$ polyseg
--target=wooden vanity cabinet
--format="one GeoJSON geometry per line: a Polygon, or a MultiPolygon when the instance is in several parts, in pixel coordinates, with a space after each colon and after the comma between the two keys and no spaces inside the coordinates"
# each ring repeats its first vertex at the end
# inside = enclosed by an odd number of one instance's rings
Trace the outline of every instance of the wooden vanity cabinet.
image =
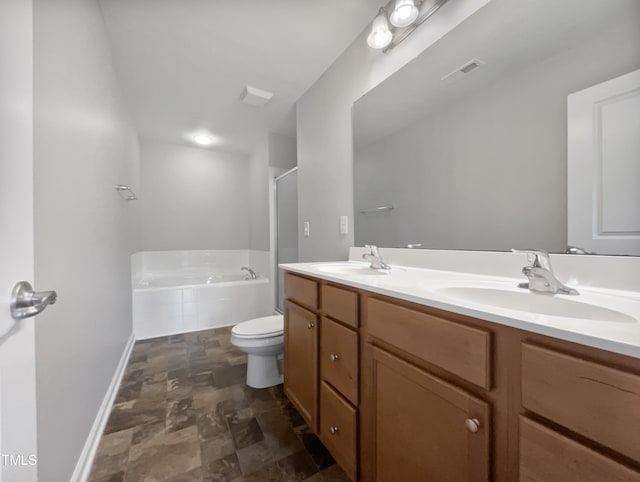
{"type": "Polygon", "coordinates": [[[318,336],[318,315],[303,308],[290,301],[285,301],[284,350],[286,355],[284,359],[284,391],[287,396],[294,404],[312,430],[317,430],[318,410],[317,400],[318,396],[318,362],[317,358],[318,336]]]}
{"type": "Polygon", "coordinates": [[[284,387],[285,393],[307,422],[310,429],[316,433],[348,476],[354,481],[358,479],[358,443],[359,337],[359,296],[356,291],[332,285],[323,281],[285,273],[285,332],[284,387]]]}
{"type": "Polygon", "coordinates": [[[285,392],[351,479],[369,482],[451,481],[536,482],[640,482],[640,360],[633,358],[345,286],[287,273],[285,321],[285,392]]]}
{"type": "Polygon", "coordinates": [[[380,349],[373,348],[373,383],[375,423],[375,478],[378,482],[467,481],[490,481],[490,404],[380,349]]]}

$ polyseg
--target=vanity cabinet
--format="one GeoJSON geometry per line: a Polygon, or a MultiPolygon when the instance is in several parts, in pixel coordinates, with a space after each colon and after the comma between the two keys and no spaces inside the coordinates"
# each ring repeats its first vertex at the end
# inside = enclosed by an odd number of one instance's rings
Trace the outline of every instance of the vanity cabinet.
{"type": "Polygon", "coordinates": [[[285,392],[351,479],[369,482],[422,481],[566,482],[627,481],[640,482],[640,360],[633,358],[414,303],[314,278],[286,273],[285,350],[285,392]]]}
{"type": "Polygon", "coordinates": [[[284,391],[287,397],[292,401],[311,429],[317,431],[318,415],[318,329],[318,315],[288,300],[284,304],[284,351],[286,355],[284,359],[284,391]]]}
{"type": "Polygon", "coordinates": [[[490,481],[489,469],[490,453],[490,409],[489,404],[387,352],[373,347],[373,405],[375,433],[375,480],[380,482],[465,481],[490,481]]]}
{"type": "Polygon", "coordinates": [[[336,286],[322,281],[285,273],[285,332],[284,383],[285,393],[306,420],[309,426],[319,437],[348,476],[355,481],[357,477],[359,375],[359,295],[356,291],[336,286]]]}

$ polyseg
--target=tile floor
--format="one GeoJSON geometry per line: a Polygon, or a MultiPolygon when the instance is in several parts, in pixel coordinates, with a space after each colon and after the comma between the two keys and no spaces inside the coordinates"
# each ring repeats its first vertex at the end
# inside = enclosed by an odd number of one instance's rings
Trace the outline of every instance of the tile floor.
{"type": "Polygon", "coordinates": [[[218,329],[141,341],[135,344],[98,450],[90,478],[91,482],[141,482],[164,481],[179,482],[204,481],[265,482],[276,481],[349,481],[314,434],[309,431],[303,420],[283,394],[281,386],[259,390],[245,386],[246,355],[229,344],[230,328],[218,329]]]}

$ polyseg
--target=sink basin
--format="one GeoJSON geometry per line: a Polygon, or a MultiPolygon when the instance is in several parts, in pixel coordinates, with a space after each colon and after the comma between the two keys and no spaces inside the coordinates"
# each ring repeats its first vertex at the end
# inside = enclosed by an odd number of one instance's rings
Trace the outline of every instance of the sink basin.
{"type": "Polygon", "coordinates": [[[481,287],[458,287],[444,287],[436,289],[435,293],[449,299],[464,303],[466,302],[543,315],[562,317],[595,321],[633,323],[638,322],[635,318],[615,310],[596,305],[560,295],[540,294],[527,291],[518,291],[481,287]]]}
{"type": "Polygon", "coordinates": [[[368,264],[349,263],[346,262],[342,263],[336,263],[311,265],[311,268],[323,273],[331,274],[350,275],[388,275],[388,271],[371,269],[368,264]]]}

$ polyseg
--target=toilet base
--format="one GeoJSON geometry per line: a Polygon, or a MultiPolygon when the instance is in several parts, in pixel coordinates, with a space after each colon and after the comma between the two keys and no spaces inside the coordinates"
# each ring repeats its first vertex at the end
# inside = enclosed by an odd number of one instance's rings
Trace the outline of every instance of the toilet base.
{"type": "Polygon", "coordinates": [[[246,382],[248,386],[255,388],[266,388],[283,383],[283,375],[280,370],[277,355],[267,355],[265,356],[252,354],[248,354],[247,377],[246,382]]]}

